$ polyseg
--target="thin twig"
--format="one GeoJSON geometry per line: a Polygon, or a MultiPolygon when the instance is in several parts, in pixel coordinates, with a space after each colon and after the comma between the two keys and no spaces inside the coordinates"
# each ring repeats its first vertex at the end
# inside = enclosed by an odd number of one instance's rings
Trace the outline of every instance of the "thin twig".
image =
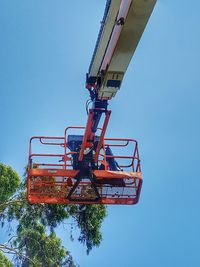
{"type": "Polygon", "coordinates": [[[0,251],[4,252],[2,253],[10,254],[14,254],[25,259],[27,259],[33,263],[34,264],[35,264],[33,260],[32,260],[28,257],[22,253],[21,253],[15,248],[10,247],[4,244],[0,244],[0,251]]]}
{"type": "Polygon", "coordinates": [[[4,205],[9,206],[7,205],[14,204],[24,202],[25,199],[19,199],[21,200],[17,199],[19,200],[12,200],[2,203],[0,203],[0,208],[2,206],[6,206],[4,205]]]}

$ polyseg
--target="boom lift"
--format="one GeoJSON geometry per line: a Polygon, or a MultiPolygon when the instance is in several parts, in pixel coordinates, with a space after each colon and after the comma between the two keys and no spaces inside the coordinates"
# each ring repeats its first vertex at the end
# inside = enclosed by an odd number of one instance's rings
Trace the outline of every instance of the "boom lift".
{"type": "Polygon", "coordinates": [[[86,78],[86,87],[88,90],[90,98],[86,105],[88,117],[86,126],[77,126],[67,127],[64,132],[64,136],[60,137],[35,136],[31,138],[29,148],[28,175],[28,199],[29,203],[76,204],[135,204],[138,202],[142,183],[142,177],[137,140],[125,138],[106,138],[105,135],[109,121],[111,112],[108,108],[108,101],[112,99],[120,88],[124,75],[154,7],[156,0],[107,0],[104,14],[100,30],[95,48],[86,78]],[[35,153],[32,149],[33,143],[38,150],[41,145],[46,153],[35,153]],[[89,104],[93,106],[88,110],[89,104]],[[124,151],[126,149],[128,156],[124,151]]]}

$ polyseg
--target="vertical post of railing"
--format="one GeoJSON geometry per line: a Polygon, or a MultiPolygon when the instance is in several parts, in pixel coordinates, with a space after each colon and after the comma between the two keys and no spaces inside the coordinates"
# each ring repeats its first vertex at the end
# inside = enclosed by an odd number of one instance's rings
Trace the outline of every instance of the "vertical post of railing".
{"type": "Polygon", "coordinates": [[[136,155],[135,155],[137,159],[136,173],[137,172],[139,172],[137,171],[141,172],[140,161],[139,152],[138,147],[138,143],[137,145],[136,149],[137,147],[136,151],[136,155]]]}
{"type": "Polygon", "coordinates": [[[28,171],[31,167],[31,159],[32,149],[31,145],[33,137],[32,137],[29,142],[29,151],[28,164],[28,171]]]}
{"type": "Polygon", "coordinates": [[[103,141],[103,145],[104,157],[104,162],[105,170],[107,170],[107,165],[106,154],[105,143],[103,141]]]}
{"type": "Polygon", "coordinates": [[[66,156],[67,150],[67,146],[66,135],[67,129],[65,129],[64,136],[65,134],[64,139],[64,160],[63,158],[64,162],[64,167],[65,171],[67,167],[66,158],[67,160],[67,154],[66,156]]]}
{"type": "Polygon", "coordinates": [[[31,143],[33,138],[31,138],[29,142],[29,154],[28,161],[27,176],[27,196],[29,199],[30,189],[30,178],[31,180],[30,174],[30,170],[32,167],[32,161],[31,156],[32,152],[31,143]]]}
{"type": "Polygon", "coordinates": [[[136,140],[135,145],[135,146],[133,158],[133,162],[132,166],[133,168],[133,172],[137,169],[137,165],[135,169],[135,162],[137,155],[137,151],[138,147],[137,149],[138,145],[136,140]]]}

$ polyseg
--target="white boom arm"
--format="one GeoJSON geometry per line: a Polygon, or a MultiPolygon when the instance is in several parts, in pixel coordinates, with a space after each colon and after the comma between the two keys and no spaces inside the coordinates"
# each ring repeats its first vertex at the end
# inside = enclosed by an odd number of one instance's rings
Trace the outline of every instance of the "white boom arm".
{"type": "Polygon", "coordinates": [[[120,88],[123,78],[132,57],[134,53],[150,16],[153,10],[156,0],[107,0],[105,12],[97,42],[87,76],[87,87],[95,87],[98,93],[98,99],[107,100],[112,98],[120,88]]]}

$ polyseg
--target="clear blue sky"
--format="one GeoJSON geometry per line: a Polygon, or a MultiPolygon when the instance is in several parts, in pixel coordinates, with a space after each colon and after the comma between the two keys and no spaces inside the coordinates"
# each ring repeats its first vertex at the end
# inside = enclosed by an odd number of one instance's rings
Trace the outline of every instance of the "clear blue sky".
{"type": "MultiPolygon", "coordinates": [[[[108,132],[109,137],[132,137],[139,140],[144,180],[140,203],[135,206],[112,206],[108,208],[108,216],[103,225],[103,241],[99,249],[94,249],[88,257],[83,247],[76,242],[69,242],[69,231],[59,229],[64,241],[78,263],[83,267],[133,267],[170,267],[200,267],[200,256],[199,252],[200,242],[199,186],[200,148],[199,144],[200,128],[199,122],[200,110],[200,54],[199,50],[200,44],[200,2],[196,0],[191,1],[179,0],[158,1],[158,2],[127,72],[120,92],[110,105],[113,110],[108,132]]],[[[84,87],[85,77],[96,40],[105,5],[105,0],[66,1],[62,0],[0,0],[0,109],[1,119],[0,142],[0,161],[12,166],[22,175],[27,159],[29,138],[34,135],[62,135],[65,127],[69,125],[82,125],[86,123],[85,104],[88,95],[84,87]]]]}

